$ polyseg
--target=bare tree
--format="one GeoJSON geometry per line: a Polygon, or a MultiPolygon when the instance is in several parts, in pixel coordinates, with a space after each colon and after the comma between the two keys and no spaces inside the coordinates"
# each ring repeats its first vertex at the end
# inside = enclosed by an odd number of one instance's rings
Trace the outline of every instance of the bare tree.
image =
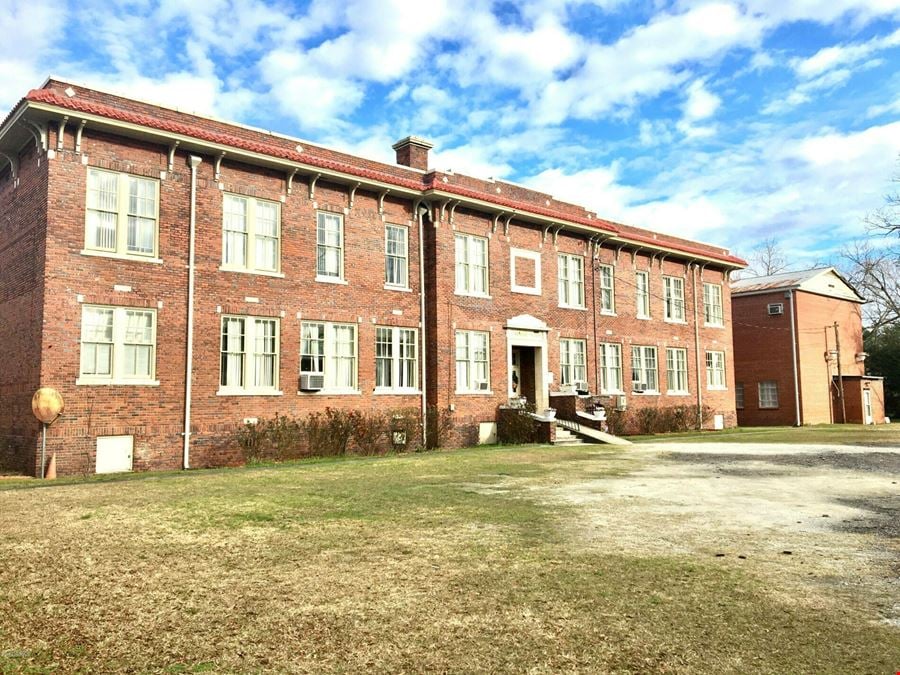
{"type": "Polygon", "coordinates": [[[774,237],[765,239],[755,247],[747,257],[748,267],[733,276],[734,279],[772,275],[798,269],[797,265],[790,263],[788,257],[778,241],[774,237]]]}
{"type": "MultiPolygon", "coordinates": [[[[866,220],[871,231],[885,235],[900,235],[900,192],[895,191],[886,195],[885,200],[885,206],[880,209],[869,216],[866,220]]],[[[893,178],[894,183],[900,184],[900,173],[893,178]]]]}
{"type": "Polygon", "coordinates": [[[863,319],[867,328],[874,330],[891,324],[900,323],[900,251],[896,248],[874,248],[868,240],[855,241],[851,246],[842,251],[843,267],[849,281],[868,302],[863,307],[863,319]]]}

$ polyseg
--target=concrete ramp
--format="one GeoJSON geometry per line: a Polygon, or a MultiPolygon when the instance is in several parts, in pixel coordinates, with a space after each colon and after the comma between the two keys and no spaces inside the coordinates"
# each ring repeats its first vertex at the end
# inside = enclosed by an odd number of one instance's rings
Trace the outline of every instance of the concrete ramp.
{"type": "Polygon", "coordinates": [[[573,421],[561,419],[556,420],[557,425],[579,435],[600,443],[615,445],[631,445],[630,441],[573,421]]]}

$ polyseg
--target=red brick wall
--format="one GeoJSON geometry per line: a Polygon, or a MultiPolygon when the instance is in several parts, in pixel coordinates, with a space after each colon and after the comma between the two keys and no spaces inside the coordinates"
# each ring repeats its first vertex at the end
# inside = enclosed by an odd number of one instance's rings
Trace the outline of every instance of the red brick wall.
{"type": "Polygon", "coordinates": [[[10,170],[0,171],[0,287],[0,420],[0,470],[30,471],[35,462],[39,424],[31,412],[31,397],[40,385],[41,333],[43,306],[44,247],[47,212],[47,161],[33,144],[21,153],[18,181],[14,181],[10,170]]]}

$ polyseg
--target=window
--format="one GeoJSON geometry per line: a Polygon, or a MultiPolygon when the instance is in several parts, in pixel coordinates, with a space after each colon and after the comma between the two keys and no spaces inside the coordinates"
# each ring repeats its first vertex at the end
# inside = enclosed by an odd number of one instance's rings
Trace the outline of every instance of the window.
{"type": "Polygon", "coordinates": [[[568,339],[560,339],[560,346],[561,353],[560,362],[560,384],[563,386],[573,385],[579,382],[586,382],[587,377],[586,372],[585,360],[586,344],[584,340],[568,339]]]}
{"type": "Polygon", "coordinates": [[[488,241],[484,238],[463,234],[457,234],[455,238],[456,292],[460,294],[486,296],[488,292],[488,241]]]}
{"type": "Polygon", "coordinates": [[[385,232],[385,285],[393,287],[408,288],[408,227],[393,225],[386,225],[385,232]]]}
{"type": "Polygon", "coordinates": [[[736,409],[744,409],[744,383],[735,383],[735,399],[736,409]]]}
{"type": "Polygon", "coordinates": [[[610,314],[615,314],[614,284],[614,270],[612,266],[608,265],[600,265],[599,269],[600,277],[600,303],[601,313],[610,314]]]}
{"type": "Polygon", "coordinates": [[[376,327],[376,388],[399,390],[415,390],[417,385],[417,333],[416,329],[383,327],[376,327]]]}
{"type": "Polygon", "coordinates": [[[623,392],[622,363],[621,344],[600,343],[601,369],[601,393],[608,394],[616,394],[623,392]]]}
{"type": "Polygon", "coordinates": [[[467,331],[456,331],[456,386],[457,392],[467,393],[476,392],[487,392],[490,388],[489,349],[489,336],[487,332],[467,331]]]}
{"type": "Polygon", "coordinates": [[[649,273],[640,271],[635,275],[636,297],[636,317],[644,319],[650,318],[650,303],[649,280],[649,273]]]}
{"type": "Polygon", "coordinates": [[[704,321],[706,326],[724,326],[722,294],[722,287],[717,284],[704,283],[704,321]]]}
{"type": "Polygon", "coordinates": [[[324,374],[324,389],[329,390],[355,392],[357,388],[357,334],[355,325],[318,322],[301,322],[301,374],[324,374]]]}
{"type": "Polygon", "coordinates": [[[337,214],[322,212],[317,212],[317,280],[334,281],[341,281],[344,277],[343,231],[343,216],[337,214]]]}
{"type": "Polygon", "coordinates": [[[82,309],[80,376],[75,384],[155,384],[156,322],[156,310],[91,306],[85,305],[82,309]]]}
{"type": "Polygon", "coordinates": [[[687,362],[687,350],[683,348],[666,348],[666,354],[667,376],[667,393],[672,394],[679,394],[688,393],[687,362]]]}
{"type": "Polygon", "coordinates": [[[153,258],[157,253],[158,207],[159,181],[124,174],[89,168],[87,179],[86,222],[85,250],[113,254],[153,258]]]}
{"type": "Polygon", "coordinates": [[[663,276],[664,288],[664,318],[667,321],[680,322],[685,322],[684,283],[684,279],[676,277],[663,276]]]}
{"type": "Polygon", "coordinates": [[[758,383],[759,403],[759,408],[764,409],[773,409],[779,407],[777,384],[775,381],[764,381],[758,383]]]}
{"type": "Polygon", "coordinates": [[[632,390],[637,393],[658,391],[657,375],[657,351],[656,347],[643,346],[632,346],[632,390]]]}
{"type": "Polygon", "coordinates": [[[240,316],[223,316],[221,338],[220,394],[267,393],[278,393],[279,359],[279,323],[277,319],[240,316]]]}
{"type": "Polygon", "coordinates": [[[558,254],[558,284],[559,306],[573,308],[584,308],[584,262],[581,256],[565,254],[558,254]]]}
{"type": "Polygon", "coordinates": [[[510,248],[510,275],[512,292],[534,295],[541,295],[541,253],[534,251],[510,248]]]}
{"type": "Polygon", "coordinates": [[[247,271],[278,272],[280,267],[280,204],[273,202],[247,197],[225,194],[223,206],[223,269],[247,271]]]}
{"type": "Polygon", "coordinates": [[[707,389],[726,389],[725,372],[725,352],[721,351],[706,351],[707,389]]]}

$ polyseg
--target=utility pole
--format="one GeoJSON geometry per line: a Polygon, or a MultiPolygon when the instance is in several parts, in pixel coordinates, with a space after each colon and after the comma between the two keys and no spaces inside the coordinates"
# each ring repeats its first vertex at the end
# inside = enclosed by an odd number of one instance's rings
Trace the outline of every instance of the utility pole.
{"type": "Polygon", "coordinates": [[[839,396],[841,401],[842,417],[842,423],[847,424],[844,391],[844,386],[842,374],[839,333],[838,331],[839,325],[836,321],[833,325],[835,336],[836,346],[837,366],[839,385],[839,396]]]}

